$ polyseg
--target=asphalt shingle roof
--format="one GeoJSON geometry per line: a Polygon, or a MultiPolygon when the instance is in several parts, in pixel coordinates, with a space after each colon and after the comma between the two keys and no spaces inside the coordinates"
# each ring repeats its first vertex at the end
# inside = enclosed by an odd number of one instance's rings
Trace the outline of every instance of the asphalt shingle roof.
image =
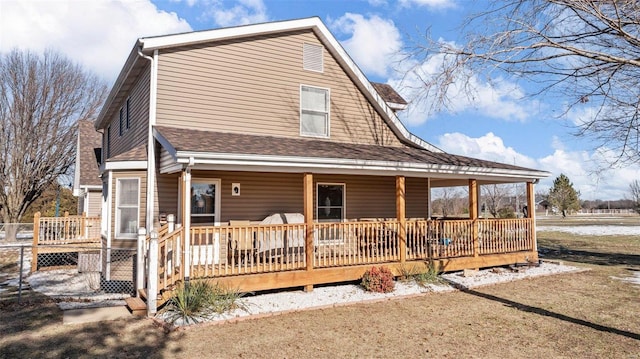
{"type": "Polygon", "coordinates": [[[99,165],[101,157],[100,151],[101,147],[102,135],[94,129],[94,122],[83,120],[78,122],[78,126],[80,166],[79,171],[80,171],[79,182],[80,186],[101,186],[102,184],[99,174],[99,165]]]}
{"type": "Polygon", "coordinates": [[[156,130],[163,137],[178,151],[276,156],[365,160],[431,164],[438,165],[452,165],[452,166],[531,171],[530,169],[517,166],[444,153],[438,153],[415,147],[406,146],[398,147],[391,147],[335,142],[324,140],[300,138],[289,138],[204,131],[161,126],[155,126],[156,130]]]}

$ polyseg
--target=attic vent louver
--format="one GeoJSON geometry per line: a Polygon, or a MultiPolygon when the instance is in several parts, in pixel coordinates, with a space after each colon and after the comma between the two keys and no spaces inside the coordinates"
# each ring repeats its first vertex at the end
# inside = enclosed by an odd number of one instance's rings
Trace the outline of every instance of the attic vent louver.
{"type": "Polygon", "coordinates": [[[307,70],[319,72],[323,72],[323,47],[319,45],[307,43],[303,43],[303,69],[307,70]]]}

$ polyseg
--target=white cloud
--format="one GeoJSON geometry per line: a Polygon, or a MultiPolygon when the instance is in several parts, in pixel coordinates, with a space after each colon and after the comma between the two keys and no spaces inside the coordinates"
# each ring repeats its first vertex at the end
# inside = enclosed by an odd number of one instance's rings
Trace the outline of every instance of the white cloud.
{"type": "Polygon", "coordinates": [[[225,1],[214,1],[206,4],[210,9],[206,11],[203,16],[206,18],[211,17],[217,26],[225,27],[260,23],[269,21],[269,17],[267,14],[267,10],[262,0],[237,0],[233,6],[225,7],[225,1]]]}
{"type": "Polygon", "coordinates": [[[156,6],[149,1],[75,1],[71,2],[51,1],[9,1],[0,1],[0,51],[7,51],[15,47],[40,51],[49,48],[60,52],[110,81],[114,80],[138,37],[190,31],[191,27],[186,20],[179,18],[176,14],[158,10],[156,6]]]}
{"type": "Polygon", "coordinates": [[[452,8],[458,7],[457,6],[454,0],[400,0],[399,3],[402,7],[408,7],[415,6],[426,7],[432,10],[438,10],[452,8]]]}
{"type": "Polygon", "coordinates": [[[491,83],[482,80],[472,73],[464,73],[465,69],[461,69],[450,79],[451,83],[445,94],[437,92],[432,80],[442,73],[443,65],[449,60],[443,55],[437,54],[429,56],[421,62],[414,60],[406,60],[400,64],[397,72],[387,81],[391,86],[397,89],[411,104],[402,118],[406,123],[413,125],[422,124],[439,111],[443,110],[451,113],[474,112],[486,117],[499,119],[507,121],[526,121],[540,111],[541,104],[537,101],[526,99],[524,90],[517,84],[502,78],[492,79],[491,83]],[[434,105],[436,96],[442,95],[446,98],[445,109],[434,105]]]}
{"type": "Polygon", "coordinates": [[[608,200],[621,199],[628,195],[629,184],[640,175],[640,166],[628,166],[624,168],[615,168],[598,171],[605,164],[610,162],[615,153],[606,148],[601,148],[595,152],[581,151],[567,151],[558,138],[554,139],[554,151],[549,155],[536,159],[523,155],[513,148],[505,145],[503,140],[492,133],[476,138],[470,137],[460,133],[449,133],[439,137],[437,146],[450,153],[478,158],[542,170],[551,172],[551,176],[541,181],[537,188],[539,190],[548,190],[552,185],[554,179],[562,173],[567,175],[581,195],[581,199],[599,199],[608,200]]]}
{"type": "Polygon", "coordinates": [[[374,15],[368,18],[359,14],[347,13],[338,19],[329,23],[332,29],[339,33],[351,35],[351,37],[341,42],[349,54],[365,73],[386,77],[402,46],[402,42],[400,32],[392,21],[374,15]]]}

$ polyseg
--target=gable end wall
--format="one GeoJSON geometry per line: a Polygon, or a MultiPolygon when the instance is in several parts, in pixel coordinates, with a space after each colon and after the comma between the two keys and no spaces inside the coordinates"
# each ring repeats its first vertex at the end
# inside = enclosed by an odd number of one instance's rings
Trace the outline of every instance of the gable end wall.
{"type": "Polygon", "coordinates": [[[224,41],[213,44],[183,47],[160,52],[158,66],[158,90],[157,123],[161,125],[225,132],[300,138],[299,101],[301,84],[330,89],[330,140],[345,143],[373,144],[398,147],[401,143],[328,51],[323,50],[324,72],[320,73],[303,69],[303,43],[322,44],[313,32],[309,30],[277,35],[263,36],[241,41],[224,41]]]}

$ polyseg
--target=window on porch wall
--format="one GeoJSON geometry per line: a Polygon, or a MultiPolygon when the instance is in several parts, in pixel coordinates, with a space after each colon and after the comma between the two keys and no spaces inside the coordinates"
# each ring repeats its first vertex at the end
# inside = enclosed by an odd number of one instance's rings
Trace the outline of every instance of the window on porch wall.
{"type": "Polygon", "coordinates": [[[198,225],[213,225],[215,221],[216,201],[215,195],[216,193],[216,185],[212,183],[192,183],[191,192],[191,224],[198,225]]]}
{"type": "Polygon", "coordinates": [[[139,178],[118,178],[116,184],[116,212],[116,237],[135,238],[139,225],[139,178]]]}
{"type": "MultiPolygon", "coordinates": [[[[316,200],[316,217],[319,222],[341,222],[344,220],[345,186],[344,184],[327,184],[317,183],[316,200]]],[[[343,238],[343,234],[337,229],[326,228],[317,234],[319,240],[337,240],[343,238]]]]}

